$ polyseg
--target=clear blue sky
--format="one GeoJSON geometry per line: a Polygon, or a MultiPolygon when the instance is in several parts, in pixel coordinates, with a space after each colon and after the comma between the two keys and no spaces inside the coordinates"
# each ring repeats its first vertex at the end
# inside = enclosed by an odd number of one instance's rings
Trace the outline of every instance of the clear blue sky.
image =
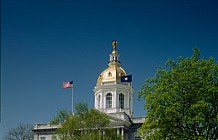
{"type": "Polygon", "coordinates": [[[111,41],[115,38],[119,43],[118,49],[122,66],[129,74],[133,74],[133,85],[135,90],[134,101],[134,112],[135,116],[144,116],[145,112],[143,107],[144,101],[137,101],[137,93],[144,82],[146,78],[153,77],[158,67],[163,66],[169,58],[175,59],[179,56],[189,57],[193,53],[192,48],[196,47],[200,48],[202,57],[208,58],[212,56],[218,59],[218,2],[215,0],[157,0],[132,1],[124,0],[120,1],[116,0],[84,0],[80,1],[76,0],[1,0],[1,107],[2,115],[0,135],[4,136],[9,129],[16,126],[20,123],[46,123],[53,118],[58,110],[63,109],[71,110],[71,93],[70,89],[62,89],[60,84],[64,81],[74,80],[74,91],[76,103],[81,102],[87,102],[91,108],[94,103],[94,96],[93,91],[98,75],[106,68],[112,48],[111,41]]]}

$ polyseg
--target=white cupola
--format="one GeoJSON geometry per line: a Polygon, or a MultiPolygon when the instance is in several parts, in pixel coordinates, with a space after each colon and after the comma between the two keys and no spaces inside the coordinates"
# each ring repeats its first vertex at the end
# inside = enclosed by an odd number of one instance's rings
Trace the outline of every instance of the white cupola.
{"type": "Polygon", "coordinates": [[[122,68],[119,59],[119,55],[117,51],[117,45],[118,45],[117,41],[112,41],[112,45],[113,49],[112,52],[109,57],[109,61],[108,66],[99,76],[95,87],[93,91],[94,91],[95,99],[95,108],[106,113],[113,114],[118,114],[122,112],[126,113],[130,118],[132,115],[132,111],[133,107],[132,106],[133,96],[133,92],[132,83],[130,82],[121,82],[121,77],[123,76],[127,76],[127,75],[126,71],[122,68]]]}

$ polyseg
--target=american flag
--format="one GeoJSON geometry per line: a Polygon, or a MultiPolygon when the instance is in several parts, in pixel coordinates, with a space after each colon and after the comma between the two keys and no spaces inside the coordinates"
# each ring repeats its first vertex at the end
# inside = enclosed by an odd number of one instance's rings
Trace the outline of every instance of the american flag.
{"type": "Polygon", "coordinates": [[[71,82],[63,82],[62,87],[65,88],[73,88],[73,81],[69,81],[71,82]]]}

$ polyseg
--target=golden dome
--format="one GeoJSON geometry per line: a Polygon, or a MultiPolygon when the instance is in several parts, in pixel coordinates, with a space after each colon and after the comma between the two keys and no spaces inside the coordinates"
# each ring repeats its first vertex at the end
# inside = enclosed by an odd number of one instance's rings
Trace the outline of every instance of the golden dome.
{"type": "Polygon", "coordinates": [[[120,81],[120,77],[122,76],[126,76],[127,74],[123,68],[119,66],[115,65],[109,65],[109,67],[102,72],[99,76],[97,82],[96,86],[97,85],[101,85],[107,83],[121,82],[120,81]]]}
{"type": "Polygon", "coordinates": [[[112,41],[112,45],[113,49],[111,54],[110,55],[110,60],[108,65],[109,67],[102,72],[99,76],[97,81],[96,86],[105,84],[110,83],[119,83],[120,81],[120,77],[123,76],[127,76],[127,74],[124,69],[120,66],[119,55],[117,51],[116,50],[117,44],[118,44],[116,40],[114,41],[112,41]]]}

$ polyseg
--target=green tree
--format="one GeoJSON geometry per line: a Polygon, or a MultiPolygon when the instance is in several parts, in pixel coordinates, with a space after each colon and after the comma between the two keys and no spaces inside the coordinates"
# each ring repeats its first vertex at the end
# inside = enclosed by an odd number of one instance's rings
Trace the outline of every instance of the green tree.
{"type": "Polygon", "coordinates": [[[10,129],[4,139],[7,140],[33,140],[33,135],[32,128],[33,130],[33,125],[27,124],[19,124],[17,127],[10,129]]]}
{"type": "Polygon", "coordinates": [[[59,125],[59,128],[56,130],[54,135],[58,135],[61,140],[113,140],[117,140],[121,139],[121,137],[117,135],[115,130],[107,128],[107,127],[109,123],[109,116],[95,109],[88,109],[87,104],[81,103],[80,103],[76,105],[76,112],[75,114],[67,113],[68,112],[61,110],[63,111],[58,112],[57,114],[51,122],[54,124],[59,125]],[[63,119],[64,117],[64,121],[62,121],[63,119]]]}
{"type": "Polygon", "coordinates": [[[145,107],[147,111],[146,119],[139,131],[142,136],[147,139],[214,139],[218,139],[218,62],[215,63],[212,57],[208,59],[200,58],[200,53],[199,49],[195,48],[192,58],[185,58],[179,57],[177,61],[172,60],[168,60],[166,64],[166,70],[162,68],[158,68],[154,78],[147,79],[145,83],[142,87],[139,92],[139,98],[142,98],[146,100],[145,107]]]}
{"type": "Polygon", "coordinates": [[[64,123],[65,120],[69,114],[66,110],[60,110],[59,113],[58,111],[56,115],[51,122],[51,124],[60,124],[64,123]]]}

